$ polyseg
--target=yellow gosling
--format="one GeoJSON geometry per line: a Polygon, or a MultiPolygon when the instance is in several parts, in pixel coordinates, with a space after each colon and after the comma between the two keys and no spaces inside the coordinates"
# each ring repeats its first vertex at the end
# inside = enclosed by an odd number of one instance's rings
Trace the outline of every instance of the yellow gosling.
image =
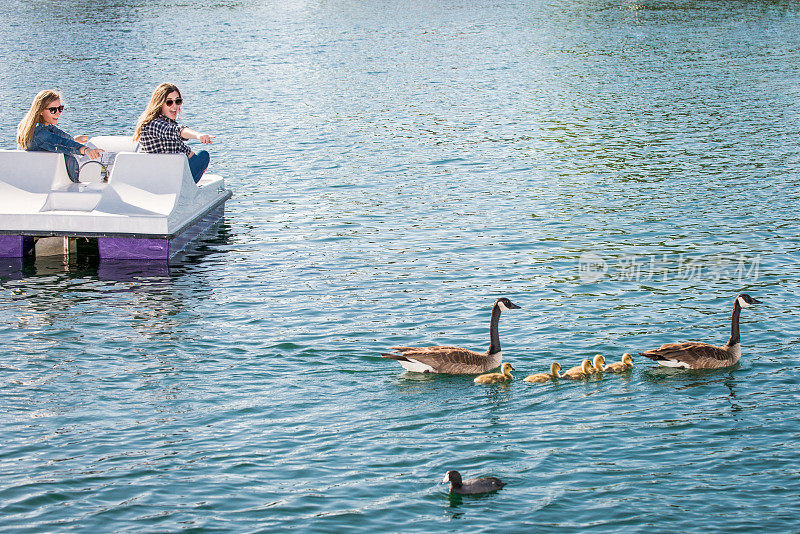
{"type": "Polygon", "coordinates": [[[474,380],[475,383],[482,384],[493,384],[507,381],[512,379],[511,371],[514,370],[513,366],[507,362],[501,366],[501,373],[490,373],[477,376],[474,380]]]}
{"type": "Polygon", "coordinates": [[[561,378],[566,379],[575,380],[579,380],[587,378],[591,375],[593,367],[592,368],[592,363],[589,359],[584,359],[580,367],[572,368],[565,373],[561,375],[561,378]]]}
{"type": "Polygon", "coordinates": [[[593,360],[593,366],[592,373],[599,373],[604,371],[603,365],[605,364],[605,358],[601,354],[597,354],[593,360]]]}
{"type": "Polygon", "coordinates": [[[524,380],[524,382],[535,383],[539,383],[546,382],[560,378],[561,376],[559,372],[562,368],[558,362],[552,362],[550,368],[550,373],[542,373],[534,374],[527,376],[524,380]]]}
{"type": "Polygon", "coordinates": [[[627,353],[622,355],[622,360],[608,365],[604,368],[604,372],[617,373],[621,373],[626,371],[632,369],[633,365],[633,359],[631,354],[627,353]]]}
{"type": "MultiPolygon", "coordinates": [[[[572,373],[582,371],[583,366],[583,362],[581,362],[581,364],[575,367],[573,367],[569,369],[564,373],[561,374],[562,378],[565,374],[572,373]]],[[[591,366],[591,361],[590,364],[591,366]]]]}

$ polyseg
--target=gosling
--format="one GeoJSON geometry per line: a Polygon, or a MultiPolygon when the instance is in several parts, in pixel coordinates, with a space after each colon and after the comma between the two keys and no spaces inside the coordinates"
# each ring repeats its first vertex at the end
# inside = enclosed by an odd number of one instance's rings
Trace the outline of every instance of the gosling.
{"type": "Polygon", "coordinates": [[[535,383],[540,383],[547,382],[551,380],[555,380],[561,377],[560,373],[561,367],[558,362],[552,362],[550,368],[550,373],[543,373],[533,374],[528,376],[524,378],[524,382],[535,383]]]}
{"type": "Polygon", "coordinates": [[[597,354],[593,360],[592,369],[591,373],[600,373],[604,371],[605,358],[601,354],[597,354]]]}
{"type": "Polygon", "coordinates": [[[633,359],[631,354],[627,353],[622,355],[622,360],[608,365],[603,369],[604,372],[617,373],[621,373],[626,371],[632,369],[633,365],[633,359]]]}
{"type": "Polygon", "coordinates": [[[580,367],[576,367],[572,368],[565,373],[561,375],[561,378],[573,380],[579,380],[588,378],[593,372],[592,362],[588,359],[584,359],[580,367]]]}
{"type": "Polygon", "coordinates": [[[510,363],[506,362],[501,366],[501,373],[490,373],[477,376],[474,380],[475,383],[480,384],[492,384],[509,381],[513,378],[510,371],[515,370],[510,363]]]}
{"type": "MultiPolygon", "coordinates": [[[[582,370],[583,365],[582,361],[581,364],[575,367],[573,367],[567,370],[566,373],[562,373],[562,377],[566,374],[570,373],[574,373],[582,370]]],[[[590,364],[591,366],[591,361],[590,364]]]]}

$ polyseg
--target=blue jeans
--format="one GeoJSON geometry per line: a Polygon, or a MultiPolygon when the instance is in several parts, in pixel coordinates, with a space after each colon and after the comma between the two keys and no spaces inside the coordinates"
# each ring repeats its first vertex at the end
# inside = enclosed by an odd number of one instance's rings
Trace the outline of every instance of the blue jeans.
{"type": "Polygon", "coordinates": [[[207,168],[210,160],[210,154],[204,150],[194,154],[194,155],[189,158],[189,166],[195,183],[199,182],[199,181],[207,168]]]}
{"type": "Polygon", "coordinates": [[[78,162],[76,158],[69,154],[64,154],[65,161],[66,165],[67,173],[69,177],[72,182],[79,182],[79,175],[80,167],[78,162]]]}

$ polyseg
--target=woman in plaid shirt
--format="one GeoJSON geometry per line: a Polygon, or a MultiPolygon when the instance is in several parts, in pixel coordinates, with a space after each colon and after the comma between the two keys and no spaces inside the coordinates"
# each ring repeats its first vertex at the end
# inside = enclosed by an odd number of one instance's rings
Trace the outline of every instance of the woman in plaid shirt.
{"type": "Polygon", "coordinates": [[[139,119],[136,128],[133,139],[139,141],[143,152],[164,154],[183,153],[188,157],[191,171],[195,182],[199,181],[208,166],[210,158],[209,153],[204,150],[196,154],[185,144],[184,139],[196,139],[205,144],[211,144],[214,136],[197,132],[187,127],[180,126],[176,121],[177,116],[183,101],[179,90],[174,84],[162,83],[156,88],[146,109],[139,119]]]}

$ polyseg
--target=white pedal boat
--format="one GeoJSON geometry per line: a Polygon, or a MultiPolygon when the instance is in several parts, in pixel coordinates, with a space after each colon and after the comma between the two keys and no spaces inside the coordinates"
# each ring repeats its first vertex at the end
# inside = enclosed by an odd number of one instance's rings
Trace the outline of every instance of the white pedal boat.
{"type": "Polygon", "coordinates": [[[46,252],[40,241],[63,243],[64,253],[68,253],[70,240],[83,237],[97,239],[98,252],[101,259],[124,259],[167,260],[224,215],[224,204],[232,195],[221,176],[206,173],[197,184],[193,181],[186,156],[182,154],[149,154],[136,152],[137,145],[129,136],[103,136],[90,139],[90,143],[108,152],[118,153],[107,182],[100,180],[99,165],[95,163],[96,172],[81,172],[81,182],[73,183],[68,178],[63,154],[0,149],[0,257],[23,257],[46,252]]]}

